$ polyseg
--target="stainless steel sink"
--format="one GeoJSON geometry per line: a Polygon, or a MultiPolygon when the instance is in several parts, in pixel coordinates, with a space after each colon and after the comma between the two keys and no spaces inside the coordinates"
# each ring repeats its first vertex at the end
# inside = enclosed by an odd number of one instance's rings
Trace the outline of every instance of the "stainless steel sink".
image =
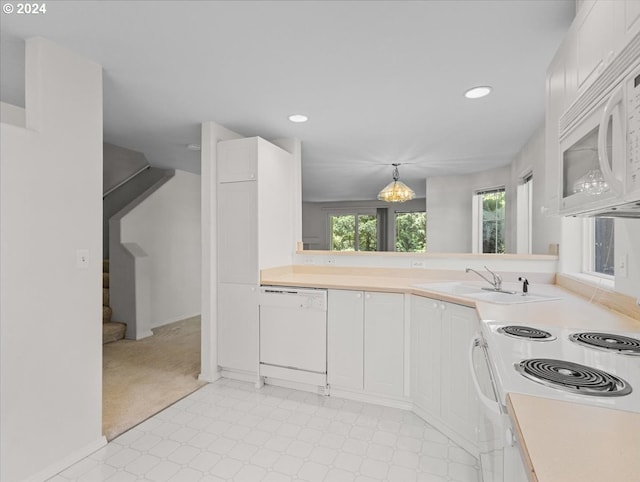
{"type": "Polygon", "coordinates": [[[528,292],[525,296],[521,292],[511,293],[501,292],[483,289],[483,285],[476,285],[466,282],[445,282],[443,283],[425,283],[413,285],[413,287],[447,295],[454,295],[475,300],[501,304],[513,304],[534,302],[560,300],[560,297],[528,292]]]}

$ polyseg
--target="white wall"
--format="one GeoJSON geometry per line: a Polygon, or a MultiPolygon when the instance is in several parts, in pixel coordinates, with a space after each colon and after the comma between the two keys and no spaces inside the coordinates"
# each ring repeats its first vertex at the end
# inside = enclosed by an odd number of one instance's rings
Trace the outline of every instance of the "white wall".
{"type": "MultiPolygon", "coordinates": [[[[470,253],[472,249],[472,198],[476,190],[507,186],[510,180],[510,165],[486,171],[465,175],[428,177],[426,183],[427,233],[427,252],[462,253],[470,253]]],[[[513,221],[507,215],[506,224],[506,230],[513,221]]],[[[510,203],[508,196],[505,202],[510,203]]]]}
{"type": "Polygon", "coordinates": [[[121,243],[134,243],[144,251],[149,259],[150,297],[150,328],[152,328],[200,314],[200,264],[201,258],[200,207],[200,176],[183,171],[176,170],[174,176],[121,218],[120,239],[121,243]]]}
{"type": "MultiPolygon", "coordinates": [[[[532,253],[537,254],[548,254],[550,245],[560,244],[561,240],[562,218],[557,216],[550,216],[545,214],[545,126],[543,122],[511,163],[510,181],[507,190],[507,207],[508,218],[515,220],[516,212],[516,203],[517,185],[526,173],[533,173],[532,242],[532,253]]],[[[509,222],[507,226],[507,246],[510,252],[515,252],[516,242],[516,222],[509,222]]]]}
{"type": "Polygon", "coordinates": [[[640,301],[640,219],[615,219],[615,259],[616,263],[615,290],[634,297],[640,301]],[[624,261],[627,267],[627,275],[622,275],[621,265],[624,261]]]}
{"type": "Polygon", "coordinates": [[[216,197],[217,175],[217,145],[218,141],[240,138],[241,136],[212,121],[202,123],[201,130],[201,285],[201,368],[200,379],[207,381],[213,381],[220,377],[218,370],[217,355],[217,217],[217,201],[216,197]]]}
{"type": "Polygon", "coordinates": [[[1,128],[0,201],[0,395],[0,479],[4,481],[43,480],[90,453],[106,442],[101,434],[102,386],[101,260],[102,176],[102,70],[100,65],[90,62],[43,39],[36,38],[26,41],[26,128],[3,123],[1,128]],[[88,267],[77,267],[77,249],[88,252],[88,267]]]}

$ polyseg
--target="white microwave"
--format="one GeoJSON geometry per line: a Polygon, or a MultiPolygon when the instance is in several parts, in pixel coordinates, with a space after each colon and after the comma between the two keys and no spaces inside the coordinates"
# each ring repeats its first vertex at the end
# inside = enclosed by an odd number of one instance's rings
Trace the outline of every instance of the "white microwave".
{"type": "MultiPolygon", "coordinates": [[[[561,133],[560,144],[561,152],[559,194],[560,203],[559,213],[563,215],[588,216],[640,217],[640,64],[637,56],[629,68],[619,65],[613,65],[621,74],[616,82],[594,84],[595,91],[587,91],[572,105],[574,121],[561,133]],[[585,105],[584,96],[595,100],[580,115],[576,115],[576,106],[585,105]]],[[[603,80],[607,79],[606,72],[602,72],[603,80]]]]}

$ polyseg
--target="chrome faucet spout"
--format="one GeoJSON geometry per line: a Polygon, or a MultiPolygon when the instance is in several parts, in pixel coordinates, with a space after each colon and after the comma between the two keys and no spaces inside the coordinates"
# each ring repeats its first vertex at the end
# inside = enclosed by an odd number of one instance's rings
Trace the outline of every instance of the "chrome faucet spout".
{"type": "Polygon", "coordinates": [[[498,274],[492,271],[485,265],[484,268],[492,275],[493,279],[493,283],[494,288],[498,291],[502,289],[502,277],[498,274]]]}
{"type": "Polygon", "coordinates": [[[492,275],[493,280],[491,280],[486,277],[481,273],[471,268],[466,268],[465,273],[473,272],[479,276],[492,286],[495,291],[501,291],[502,287],[502,277],[498,274],[491,271],[488,267],[484,266],[487,271],[492,275]]]}

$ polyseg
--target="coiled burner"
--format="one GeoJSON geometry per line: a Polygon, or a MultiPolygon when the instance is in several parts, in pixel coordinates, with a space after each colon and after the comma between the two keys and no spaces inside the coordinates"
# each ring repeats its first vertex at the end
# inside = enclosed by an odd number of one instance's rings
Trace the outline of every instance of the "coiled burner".
{"type": "Polygon", "coordinates": [[[540,341],[551,341],[556,339],[556,337],[552,336],[549,332],[535,328],[525,326],[513,325],[498,327],[498,332],[517,338],[522,338],[540,341]]]}
{"type": "Polygon", "coordinates": [[[617,352],[621,354],[640,356],[640,340],[625,336],[607,333],[595,332],[583,332],[571,334],[569,337],[572,341],[582,345],[604,350],[617,352]]]}
{"type": "Polygon", "coordinates": [[[515,365],[516,370],[524,376],[536,382],[547,386],[585,395],[600,396],[620,396],[629,394],[632,390],[631,386],[624,380],[609,373],[594,368],[563,360],[537,358],[524,360],[515,365]]]}

